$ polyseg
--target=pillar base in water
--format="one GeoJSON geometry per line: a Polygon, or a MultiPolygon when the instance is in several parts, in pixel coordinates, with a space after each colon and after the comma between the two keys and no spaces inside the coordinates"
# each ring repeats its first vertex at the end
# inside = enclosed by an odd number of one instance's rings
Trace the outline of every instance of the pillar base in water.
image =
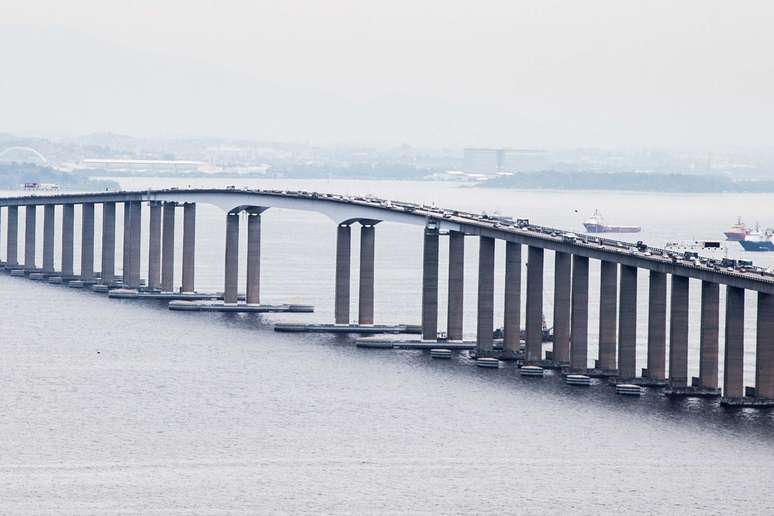
{"type": "Polygon", "coordinates": [[[664,391],[667,396],[678,397],[721,397],[721,389],[716,389],[693,386],[667,386],[664,391]]]}
{"type": "MultiPolygon", "coordinates": [[[[371,325],[349,324],[314,324],[292,323],[281,323],[274,326],[274,331],[283,332],[331,333],[348,334],[390,334],[413,333],[421,333],[421,328],[416,325],[396,324],[392,325],[380,324],[371,325]]],[[[433,347],[439,347],[437,342],[433,342],[433,347]]]]}
{"type": "Polygon", "coordinates": [[[582,368],[573,368],[567,367],[562,370],[562,375],[583,375],[588,376],[594,378],[608,378],[617,377],[618,373],[618,370],[597,369],[589,368],[584,369],[582,368]]]}
{"type": "Polygon", "coordinates": [[[314,311],[314,307],[310,305],[284,304],[277,305],[261,304],[248,304],[244,303],[228,304],[216,301],[212,302],[206,301],[190,301],[174,300],[169,302],[168,306],[170,310],[185,311],[228,312],[233,313],[257,313],[294,312],[308,313],[314,311]]]}
{"type": "Polygon", "coordinates": [[[607,380],[609,384],[614,386],[620,384],[631,384],[643,387],[660,388],[664,388],[668,386],[668,381],[664,380],[650,379],[646,377],[642,377],[627,379],[611,377],[607,380]]]}
{"type": "Polygon", "coordinates": [[[528,366],[539,367],[545,369],[554,369],[561,370],[569,368],[569,362],[560,362],[552,360],[532,360],[528,361],[524,361],[522,366],[528,366]]]}
{"type": "Polygon", "coordinates": [[[723,397],[719,400],[721,405],[735,407],[774,407],[774,399],[751,397],[743,397],[731,398],[723,397]]]}
{"type": "Polygon", "coordinates": [[[118,288],[109,291],[109,297],[114,298],[171,301],[214,301],[223,299],[223,294],[216,292],[193,292],[189,293],[173,292],[162,292],[155,290],[118,288]]]}
{"type": "Polygon", "coordinates": [[[356,344],[357,348],[376,349],[415,350],[430,350],[442,348],[451,351],[457,351],[474,350],[476,347],[476,343],[472,341],[462,342],[445,342],[441,343],[434,341],[423,341],[420,339],[408,339],[396,337],[391,338],[387,337],[364,337],[356,340],[356,344]]]}
{"type": "Polygon", "coordinates": [[[15,277],[24,277],[26,273],[27,272],[23,269],[11,269],[9,275],[15,277]]]}

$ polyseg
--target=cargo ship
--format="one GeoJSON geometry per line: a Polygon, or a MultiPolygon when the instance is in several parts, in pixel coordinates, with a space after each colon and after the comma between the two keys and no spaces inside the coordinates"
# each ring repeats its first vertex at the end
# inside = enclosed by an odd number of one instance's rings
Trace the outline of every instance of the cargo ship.
{"type": "Polygon", "coordinates": [[[744,240],[750,233],[750,231],[742,221],[740,216],[736,224],[732,225],[730,229],[724,233],[728,241],[740,241],[744,240]]]}
{"type": "Polygon", "coordinates": [[[595,210],[592,216],[583,223],[585,228],[588,233],[637,233],[641,231],[641,226],[621,226],[607,225],[605,222],[603,217],[599,211],[595,210]]]}
{"type": "Polygon", "coordinates": [[[769,252],[774,251],[774,243],[771,239],[771,235],[770,231],[766,231],[765,234],[760,232],[756,227],[756,230],[748,233],[743,240],[739,240],[739,242],[745,251],[754,252],[769,252]]]}

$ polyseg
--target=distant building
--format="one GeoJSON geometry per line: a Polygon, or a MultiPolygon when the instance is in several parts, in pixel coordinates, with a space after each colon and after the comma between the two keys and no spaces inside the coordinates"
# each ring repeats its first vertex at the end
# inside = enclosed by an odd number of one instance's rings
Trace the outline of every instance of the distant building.
{"type": "Polygon", "coordinates": [[[471,173],[493,174],[511,172],[535,172],[550,169],[550,153],[544,150],[536,149],[490,148],[464,148],[464,171],[471,173]]]}

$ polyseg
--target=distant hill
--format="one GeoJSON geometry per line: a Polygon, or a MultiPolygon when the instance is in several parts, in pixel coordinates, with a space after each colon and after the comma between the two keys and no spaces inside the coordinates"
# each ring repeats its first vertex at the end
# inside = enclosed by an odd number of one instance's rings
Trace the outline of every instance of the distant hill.
{"type": "Polygon", "coordinates": [[[561,172],[547,171],[531,173],[515,173],[509,176],[501,176],[476,186],[495,188],[577,190],[604,190],[669,192],[680,193],[718,193],[723,192],[746,193],[755,193],[774,192],[774,180],[743,180],[737,181],[725,176],[709,175],[666,174],[650,173],[609,173],[587,172],[561,172]]]}
{"type": "Polygon", "coordinates": [[[64,172],[48,167],[27,163],[0,163],[0,189],[7,190],[19,189],[25,183],[30,182],[58,184],[62,190],[119,190],[119,185],[114,180],[90,179],[88,171],[76,172],[64,172]]]}

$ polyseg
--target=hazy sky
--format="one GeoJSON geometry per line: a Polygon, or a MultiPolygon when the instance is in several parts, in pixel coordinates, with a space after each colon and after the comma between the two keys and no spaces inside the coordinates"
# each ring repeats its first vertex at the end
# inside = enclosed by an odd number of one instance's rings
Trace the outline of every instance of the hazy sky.
{"type": "Polygon", "coordinates": [[[1,0],[0,15],[0,131],[33,134],[63,134],[110,131],[142,136],[221,136],[328,143],[361,142],[445,145],[577,146],[712,146],[716,144],[770,146],[774,129],[774,3],[767,1],[660,0],[474,1],[431,0],[209,1],[1,0]]]}

